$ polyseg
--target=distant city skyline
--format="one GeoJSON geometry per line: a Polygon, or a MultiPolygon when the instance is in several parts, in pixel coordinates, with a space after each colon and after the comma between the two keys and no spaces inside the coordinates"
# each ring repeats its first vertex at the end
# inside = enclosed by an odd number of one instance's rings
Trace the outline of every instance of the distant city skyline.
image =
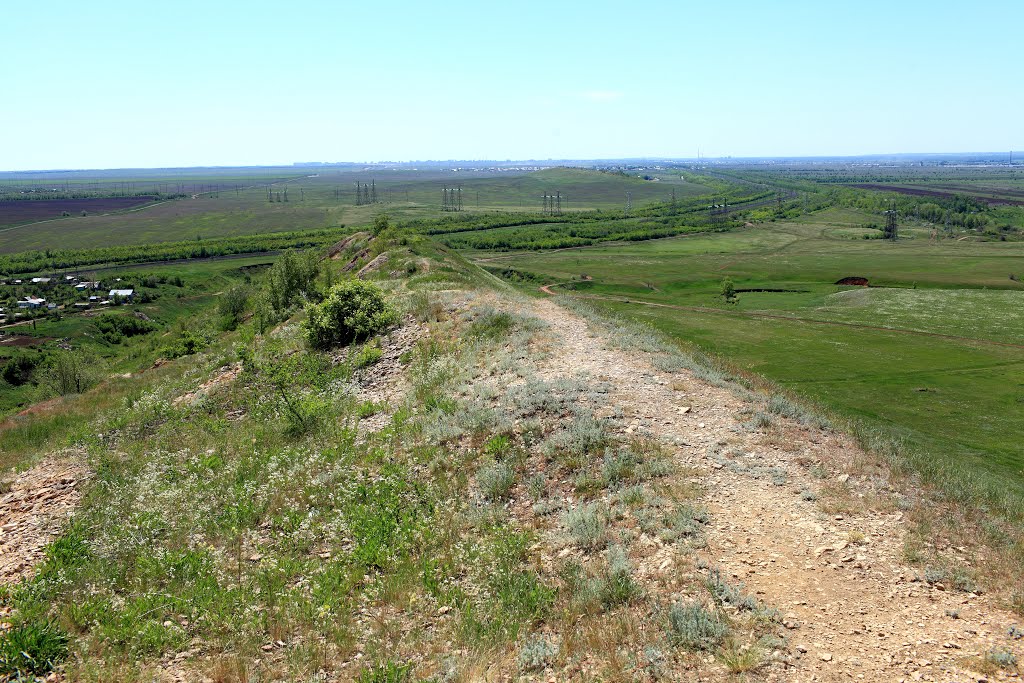
{"type": "Polygon", "coordinates": [[[314,1],[294,9],[259,0],[239,5],[183,0],[151,20],[142,16],[136,3],[108,0],[86,3],[59,0],[43,5],[21,5],[0,28],[0,47],[9,73],[0,120],[4,133],[0,170],[290,165],[297,160],[435,160],[691,158],[820,157],[1024,150],[1024,90],[1020,85],[1018,43],[983,32],[975,18],[998,19],[1000,26],[1022,26],[1024,3],[989,0],[972,3],[868,0],[855,4],[796,1],[731,3],[728,14],[713,6],[655,0],[638,6],[607,2],[536,2],[484,5],[456,0],[439,8],[401,0],[380,11],[372,5],[314,1]]]}

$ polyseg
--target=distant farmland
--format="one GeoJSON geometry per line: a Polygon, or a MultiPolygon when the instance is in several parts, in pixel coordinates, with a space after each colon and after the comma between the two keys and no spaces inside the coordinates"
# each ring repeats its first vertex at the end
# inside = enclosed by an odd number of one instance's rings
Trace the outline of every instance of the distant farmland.
{"type": "Polygon", "coordinates": [[[157,197],[147,195],[143,196],[32,200],[0,200],[0,225],[15,225],[61,217],[65,213],[77,215],[84,211],[91,214],[112,212],[143,205],[152,201],[157,197]]]}
{"type": "Polygon", "coordinates": [[[946,199],[952,198],[958,195],[964,195],[976,200],[993,204],[1003,204],[1017,206],[1024,206],[1024,199],[1016,199],[1007,197],[1024,197],[1024,193],[1007,189],[995,188],[965,187],[914,186],[873,183],[855,183],[850,186],[862,189],[890,192],[920,197],[932,197],[946,199]]]}

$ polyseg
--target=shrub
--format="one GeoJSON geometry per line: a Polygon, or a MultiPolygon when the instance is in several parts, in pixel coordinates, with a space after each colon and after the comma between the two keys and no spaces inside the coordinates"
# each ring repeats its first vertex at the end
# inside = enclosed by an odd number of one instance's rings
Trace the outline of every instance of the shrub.
{"type": "Polygon", "coordinates": [[[480,338],[495,339],[507,336],[515,325],[515,320],[510,313],[503,311],[498,311],[488,308],[469,326],[469,335],[480,338]]]}
{"type": "Polygon", "coordinates": [[[412,665],[408,664],[402,665],[390,660],[365,669],[359,674],[357,680],[360,683],[404,683],[412,679],[412,665]]]}
{"type": "Polygon", "coordinates": [[[674,604],[669,610],[669,638],[676,645],[692,650],[710,650],[717,646],[724,638],[728,631],[728,627],[719,614],[707,611],[700,603],[692,603],[684,605],[674,604]]]}
{"type": "Polygon", "coordinates": [[[996,648],[985,654],[985,662],[998,669],[1012,670],[1016,668],[1017,662],[1016,656],[1011,651],[996,648]]]}
{"type": "Polygon", "coordinates": [[[607,511],[598,504],[592,504],[582,505],[566,514],[564,520],[565,525],[574,542],[581,548],[589,550],[596,549],[604,543],[607,526],[607,511]]]}
{"type": "Polygon", "coordinates": [[[356,369],[360,369],[368,367],[378,362],[383,356],[383,352],[381,348],[377,346],[366,345],[361,348],[358,353],[353,356],[353,364],[356,369]]]}
{"type": "Polygon", "coordinates": [[[233,329],[242,318],[248,305],[251,294],[249,287],[243,285],[239,285],[226,291],[218,302],[218,310],[221,315],[225,317],[229,329],[233,329]]]}
{"type": "Polygon", "coordinates": [[[108,342],[114,344],[120,343],[124,339],[149,333],[158,329],[158,326],[150,321],[131,315],[103,314],[95,319],[94,323],[102,338],[108,342]]]}
{"type": "Polygon", "coordinates": [[[0,376],[6,381],[13,386],[20,386],[27,383],[31,380],[34,371],[39,362],[38,358],[34,356],[20,355],[9,360],[0,372],[0,376]]]}
{"type": "Polygon", "coordinates": [[[532,671],[541,670],[550,665],[559,652],[558,644],[543,636],[537,636],[527,641],[522,645],[518,657],[518,661],[520,668],[526,671],[532,671]]]}
{"type": "Polygon", "coordinates": [[[515,471],[508,463],[494,463],[481,468],[477,476],[477,481],[484,496],[488,499],[493,501],[507,497],[515,482],[515,471]]]}
{"type": "Polygon", "coordinates": [[[43,674],[53,669],[57,663],[67,655],[69,638],[60,628],[49,622],[29,622],[10,629],[0,637],[0,675],[20,677],[25,674],[43,674]]]}
{"type": "Polygon", "coordinates": [[[616,546],[610,549],[608,553],[607,563],[599,577],[595,586],[597,598],[605,609],[609,609],[617,605],[628,602],[639,594],[639,588],[633,579],[631,570],[626,553],[621,547],[616,546]]]}
{"type": "Polygon", "coordinates": [[[307,309],[308,318],[305,324],[306,341],[314,348],[325,348],[348,344],[365,339],[397,323],[399,318],[397,310],[387,301],[383,292],[376,284],[356,279],[339,283],[332,288],[323,302],[309,305],[307,309]]]}

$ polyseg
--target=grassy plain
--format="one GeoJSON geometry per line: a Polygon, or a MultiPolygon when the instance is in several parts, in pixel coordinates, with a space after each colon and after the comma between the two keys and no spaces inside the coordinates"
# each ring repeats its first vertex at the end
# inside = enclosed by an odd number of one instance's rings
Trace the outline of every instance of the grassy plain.
{"type": "Polygon", "coordinates": [[[1008,275],[1024,269],[1024,245],[1015,242],[929,241],[927,229],[906,229],[907,239],[894,243],[856,238],[862,226],[877,217],[838,208],[785,222],[767,223],[734,232],[540,253],[472,254],[483,266],[518,269],[564,285],[562,289],[629,317],[638,318],[745,371],[757,373],[844,416],[860,420],[933,455],[945,465],[983,471],[1012,479],[1024,492],[1024,459],[1019,436],[1024,430],[1024,287],[1008,275]],[[721,281],[728,276],[740,291],[738,303],[728,306],[720,296],[721,281]],[[832,284],[846,276],[867,277],[875,288],[852,288],[832,284]]]}
{"type": "MultiPolygon", "coordinates": [[[[185,189],[194,188],[198,193],[137,209],[101,215],[72,216],[18,226],[0,227],[0,254],[36,249],[77,248],[150,243],[365,224],[383,211],[400,220],[438,216],[440,212],[441,188],[462,186],[464,211],[542,211],[544,193],[562,192],[564,209],[570,211],[623,206],[628,191],[635,207],[669,199],[673,188],[679,198],[708,193],[708,189],[699,183],[683,181],[677,174],[665,174],[663,179],[646,181],[636,177],[578,169],[556,168],[539,171],[397,170],[309,169],[286,180],[255,173],[249,177],[183,177],[185,189]],[[354,184],[373,180],[381,203],[357,206],[354,184]],[[268,201],[268,189],[283,201],[268,201]],[[219,189],[202,192],[207,186],[219,189]]],[[[176,192],[176,178],[169,175],[160,187],[176,192]]]]}

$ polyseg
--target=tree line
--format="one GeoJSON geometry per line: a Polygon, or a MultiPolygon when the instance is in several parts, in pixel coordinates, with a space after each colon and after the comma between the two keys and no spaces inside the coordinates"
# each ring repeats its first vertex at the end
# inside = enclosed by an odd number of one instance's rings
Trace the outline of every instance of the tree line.
{"type": "Polygon", "coordinates": [[[342,225],[336,228],[268,233],[240,236],[187,241],[168,242],[144,245],[127,245],[103,247],[91,249],[45,249],[0,255],[0,277],[24,273],[47,272],[110,264],[115,265],[145,262],[152,262],[278,251],[285,249],[304,249],[325,247],[351,232],[342,225]]]}

